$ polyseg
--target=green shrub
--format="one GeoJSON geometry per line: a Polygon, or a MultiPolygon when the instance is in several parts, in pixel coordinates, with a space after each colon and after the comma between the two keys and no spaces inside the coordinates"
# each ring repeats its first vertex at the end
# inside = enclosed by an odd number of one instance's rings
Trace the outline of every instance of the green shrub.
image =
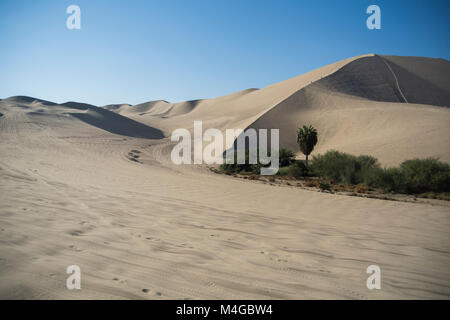
{"type": "Polygon", "coordinates": [[[294,152],[288,149],[281,148],[279,151],[279,165],[280,167],[284,167],[288,166],[294,162],[295,160],[295,156],[294,152]]]}
{"type": "Polygon", "coordinates": [[[311,168],[314,174],[322,178],[328,179],[337,183],[354,184],[358,184],[362,183],[368,186],[373,187],[380,188],[387,192],[410,193],[415,194],[429,192],[450,192],[450,166],[433,158],[408,160],[403,162],[399,167],[395,167],[382,169],[379,165],[376,158],[369,156],[355,156],[336,151],[329,151],[323,155],[314,156],[311,168]]]}
{"type": "MultiPolygon", "coordinates": [[[[257,158],[257,164],[249,164],[249,152],[250,151],[246,150],[245,155],[245,164],[237,164],[237,152],[235,152],[234,157],[234,164],[227,164],[225,163],[220,166],[221,170],[225,171],[229,173],[251,172],[256,173],[260,173],[260,169],[263,165],[259,161],[259,150],[256,150],[257,158]]],[[[294,152],[288,149],[281,148],[279,151],[279,164],[280,168],[282,167],[286,167],[292,164],[295,160],[295,156],[294,152]]],[[[270,157],[270,152],[271,151],[267,152],[267,156],[270,157]]]]}
{"type": "Polygon", "coordinates": [[[365,184],[372,187],[380,188],[387,192],[394,192],[405,193],[405,178],[403,173],[401,169],[395,167],[393,168],[379,169],[373,170],[369,174],[366,179],[365,184]]]}
{"type": "Polygon", "coordinates": [[[436,159],[430,158],[428,159],[420,159],[408,160],[404,162],[398,167],[385,169],[373,176],[366,184],[381,188],[387,191],[393,191],[403,193],[411,193],[415,194],[429,192],[450,192],[450,167],[448,164],[440,162],[436,159]]]}
{"type": "MultiPolygon", "coordinates": [[[[298,179],[309,176],[316,176],[321,178],[319,188],[323,190],[328,190],[326,180],[336,183],[340,183],[354,185],[363,184],[367,186],[382,189],[387,192],[420,194],[427,193],[450,193],[450,165],[439,161],[434,158],[406,160],[399,167],[381,168],[376,158],[366,155],[356,156],[336,151],[329,151],[322,155],[313,156],[312,163],[308,168],[303,161],[295,161],[293,152],[286,149],[280,149],[280,163],[279,176],[291,176],[298,179]]],[[[220,168],[228,174],[243,173],[259,174],[262,165],[258,162],[257,164],[249,164],[249,154],[247,150],[244,164],[237,164],[237,153],[233,164],[222,164],[220,168]]]]}
{"type": "Polygon", "coordinates": [[[331,150],[322,155],[313,156],[313,161],[311,167],[313,173],[323,178],[329,179],[335,182],[340,182],[348,184],[357,184],[362,183],[372,175],[374,170],[378,170],[379,166],[376,158],[364,155],[359,157],[337,151],[331,150]]]}
{"type": "Polygon", "coordinates": [[[286,176],[290,175],[289,172],[290,167],[282,167],[281,169],[280,167],[277,174],[281,176],[286,176]]]}
{"type": "Polygon", "coordinates": [[[426,159],[416,159],[404,161],[400,166],[405,180],[405,191],[409,193],[420,193],[432,191],[439,192],[450,192],[450,167],[448,164],[441,162],[434,158],[428,158],[426,159]]]}
{"type": "Polygon", "coordinates": [[[296,178],[300,178],[305,177],[309,175],[309,170],[305,163],[301,161],[297,161],[295,162],[289,166],[287,171],[288,175],[293,177],[296,178]]]}
{"type": "Polygon", "coordinates": [[[255,164],[250,164],[249,157],[249,152],[250,151],[246,150],[245,155],[245,163],[241,164],[237,164],[237,156],[238,152],[234,152],[234,163],[230,164],[222,163],[224,164],[220,165],[220,169],[228,173],[234,173],[249,172],[253,173],[258,174],[260,173],[260,169],[262,165],[259,161],[258,151],[256,151],[257,157],[257,163],[255,164]]]}
{"type": "Polygon", "coordinates": [[[450,165],[440,162],[436,159],[432,158],[427,159],[417,159],[404,161],[399,167],[383,169],[375,171],[370,178],[365,181],[367,185],[381,188],[388,191],[403,193],[410,193],[415,194],[429,192],[450,192],[450,165]]]}

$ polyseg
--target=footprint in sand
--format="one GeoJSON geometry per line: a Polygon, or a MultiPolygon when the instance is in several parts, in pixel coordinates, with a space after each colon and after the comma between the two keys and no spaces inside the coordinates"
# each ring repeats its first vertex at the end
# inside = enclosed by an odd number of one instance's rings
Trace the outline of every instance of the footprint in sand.
{"type": "Polygon", "coordinates": [[[135,162],[142,163],[138,160],[140,157],[140,155],[138,154],[142,153],[138,150],[132,150],[128,153],[127,158],[130,160],[135,162]]]}
{"type": "Polygon", "coordinates": [[[74,230],[70,231],[67,233],[73,236],[79,236],[83,234],[83,231],[79,230],[74,230]]]}
{"type": "Polygon", "coordinates": [[[77,252],[81,252],[84,250],[80,249],[74,245],[70,245],[69,248],[77,252]]]}
{"type": "MultiPolygon", "coordinates": [[[[147,293],[148,294],[152,292],[150,289],[145,288],[143,289],[142,290],[143,293],[147,293]]],[[[155,295],[160,296],[162,296],[162,293],[160,292],[155,292],[155,295]]]]}
{"type": "Polygon", "coordinates": [[[160,241],[160,239],[159,238],[147,237],[144,239],[155,241],[160,241]]]}

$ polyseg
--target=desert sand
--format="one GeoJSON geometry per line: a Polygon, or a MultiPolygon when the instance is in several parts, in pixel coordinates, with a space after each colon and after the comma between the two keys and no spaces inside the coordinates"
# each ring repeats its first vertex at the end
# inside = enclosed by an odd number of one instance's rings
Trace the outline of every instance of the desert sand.
{"type": "Polygon", "coordinates": [[[73,102],[59,104],[35,98],[18,96],[0,100],[0,299],[411,299],[450,299],[450,206],[447,202],[411,203],[345,196],[242,180],[212,173],[206,166],[173,165],[170,159],[170,133],[177,128],[192,129],[194,120],[203,120],[203,128],[280,128],[280,145],[296,150],[294,130],[302,124],[313,124],[319,131],[319,141],[314,154],[334,149],[355,154],[369,154],[377,157],[383,165],[395,165],[406,159],[433,156],[450,163],[450,63],[442,59],[384,56],[370,54],[341,61],[262,89],[249,89],[219,98],[172,103],[162,100],[131,106],[126,104],[100,107],[73,102]],[[381,267],[381,290],[368,290],[366,268],[373,263],[381,267]],[[81,267],[81,290],[68,290],[66,269],[70,264],[81,267]]]}

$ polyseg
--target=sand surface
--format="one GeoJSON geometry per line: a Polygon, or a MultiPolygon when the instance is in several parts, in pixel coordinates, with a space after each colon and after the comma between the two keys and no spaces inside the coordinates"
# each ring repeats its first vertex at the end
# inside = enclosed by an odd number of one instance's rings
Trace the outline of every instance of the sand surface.
{"type": "Polygon", "coordinates": [[[317,153],[333,148],[357,154],[365,153],[377,156],[384,165],[396,164],[410,157],[438,156],[445,161],[450,161],[450,112],[447,106],[448,80],[439,71],[446,72],[449,61],[368,55],[345,60],[260,90],[250,89],[219,98],[176,103],[157,101],[134,106],[112,105],[102,108],[76,103],[58,104],[26,97],[15,97],[0,101],[0,298],[30,299],[379,299],[450,298],[450,206],[444,202],[435,204],[409,203],[343,196],[241,180],[212,173],[204,166],[175,166],[169,161],[172,144],[168,138],[175,127],[192,128],[194,120],[204,120],[204,127],[229,128],[280,128],[282,145],[292,146],[292,132],[303,120],[316,126],[321,134],[317,153]],[[82,275],[81,290],[66,290],[66,268],[70,265],[80,265],[82,275]],[[368,290],[366,268],[373,263],[381,267],[382,290],[368,290]],[[422,85],[434,94],[419,93],[422,85]],[[367,70],[377,71],[368,77],[367,70]]]}

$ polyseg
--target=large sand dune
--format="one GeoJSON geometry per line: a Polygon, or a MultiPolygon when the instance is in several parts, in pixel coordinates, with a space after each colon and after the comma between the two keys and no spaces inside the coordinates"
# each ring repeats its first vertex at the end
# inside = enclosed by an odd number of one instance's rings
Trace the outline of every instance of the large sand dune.
{"type": "Polygon", "coordinates": [[[194,120],[203,120],[204,128],[280,128],[282,146],[295,148],[295,129],[305,122],[319,128],[320,138],[317,153],[333,148],[354,153],[375,155],[385,164],[395,164],[407,158],[433,156],[450,161],[448,60],[366,55],[341,61],[289,80],[260,89],[251,89],[218,98],[175,103],[156,101],[134,106],[124,104],[99,107],[76,103],[59,104],[28,97],[12,97],[0,101],[0,298],[29,299],[128,298],[159,299],[226,298],[299,299],[310,298],[367,299],[392,298],[450,298],[450,211],[447,203],[408,203],[343,196],[239,180],[211,173],[204,167],[172,165],[169,156],[172,146],[168,138],[175,127],[192,128],[194,120]],[[66,267],[73,264],[81,266],[82,290],[66,290],[66,267]],[[380,265],[382,274],[382,290],[368,290],[366,268],[373,264],[380,265]]]}
{"type": "Polygon", "coordinates": [[[311,124],[318,129],[320,135],[316,152],[323,152],[332,149],[358,154],[365,153],[377,157],[384,165],[395,165],[407,159],[418,157],[438,157],[444,161],[450,162],[450,113],[448,108],[450,104],[450,62],[440,59],[410,57],[380,56],[371,54],[348,59],[324,67],[292,79],[269,86],[260,90],[252,89],[214,99],[199,100],[172,104],[165,101],[155,101],[133,106],[126,106],[113,110],[133,119],[161,129],[168,135],[176,128],[193,128],[193,120],[203,120],[204,128],[280,128],[280,145],[298,151],[295,134],[298,127],[304,124],[311,124]]]}

